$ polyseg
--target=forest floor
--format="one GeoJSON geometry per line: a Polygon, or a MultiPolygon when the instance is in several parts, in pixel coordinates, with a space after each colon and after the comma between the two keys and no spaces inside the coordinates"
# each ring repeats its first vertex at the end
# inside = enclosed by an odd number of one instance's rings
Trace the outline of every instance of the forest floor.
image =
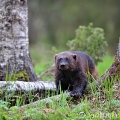
{"type": "MultiPolygon", "coordinates": [[[[36,107],[22,108],[20,109],[19,99],[16,106],[9,107],[8,102],[9,101],[6,101],[0,100],[0,120],[90,120],[88,119],[95,120],[104,120],[102,119],[108,120],[114,120],[112,119],[119,120],[120,118],[120,79],[116,78],[117,79],[113,78],[115,79],[104,81],[104,83],[102,85],[98,86],[96,86],[91,83],[88,84],[88,87],[90,87],[90,91],[85,92],[84,96],[80,99],[74,100],[72,98],[68,99],[66,93],[61,93],[59,100],[57,102],[54,98],[50,103],[42,103],[38,106],[36,107]]],[[[101,64],[100,62],[97,66],[100,76],[104,73],[106,69],[110,67],[111,63],[112,63],[114,58],[107,56],[101,64]]],[[[36,72],[40,73],[37,71],[39,67],[38,68],[39,65],[36,66],[38,67],[35,67],[36,72]]],[[[40,70],[41,72],[43,71],[41,70],[40,70]]],[[[43,69],[44,71],[44,66],[43,69]]]]}

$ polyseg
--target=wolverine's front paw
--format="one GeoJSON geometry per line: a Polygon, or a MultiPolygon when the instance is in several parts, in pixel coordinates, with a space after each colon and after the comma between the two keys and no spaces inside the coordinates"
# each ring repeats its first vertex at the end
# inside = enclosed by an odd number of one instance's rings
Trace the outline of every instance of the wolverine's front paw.
{"type": "Polygon", "coordinates": [[[71,97],[79,98],[82,97],[83,93],[82,95],[82,92],[76,91],[71,91],[70,94],[71,97]]]}

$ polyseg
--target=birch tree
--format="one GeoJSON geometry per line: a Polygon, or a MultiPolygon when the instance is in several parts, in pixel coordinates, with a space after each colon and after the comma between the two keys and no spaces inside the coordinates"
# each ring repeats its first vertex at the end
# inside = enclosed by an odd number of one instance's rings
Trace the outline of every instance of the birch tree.
{"type": "Polygon", "coordinates": [[[27,0],[0,0],[0,81],[11,80],[18,80],[33,81],[37,81],[37,78],[34,72],[29,52],[29,48],[28,29],[28,15],[27,0]]]}

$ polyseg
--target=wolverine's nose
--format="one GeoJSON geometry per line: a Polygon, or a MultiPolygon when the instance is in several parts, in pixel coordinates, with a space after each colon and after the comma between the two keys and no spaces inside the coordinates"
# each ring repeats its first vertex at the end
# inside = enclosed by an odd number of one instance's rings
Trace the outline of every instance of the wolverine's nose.
{"type": "Polygon", "coordinates": [[[65,63],[61,63],[60,66],[60,67],[64,68],[65,67],[65,63]]]}
{"type": "Polygon", "coordinates": [[[66,70],[68,65],[67,66],[68,63],[64,61],[61,61],[60,65],[59,63],[59,68],[62,70],[66,70]]]}

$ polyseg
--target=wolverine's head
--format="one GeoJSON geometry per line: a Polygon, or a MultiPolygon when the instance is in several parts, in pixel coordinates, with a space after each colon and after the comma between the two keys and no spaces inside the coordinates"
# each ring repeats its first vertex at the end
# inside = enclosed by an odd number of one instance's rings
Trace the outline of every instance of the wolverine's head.
{"type": "Polygon", "coordinates": [[[73,70],[75,66],[76,60],[77,55],[70,52],[61,52],[63,53],[56,54],[55,57],[55,63],[56,67],[60,70],[68,70],[72,71],[73,70]]]}

